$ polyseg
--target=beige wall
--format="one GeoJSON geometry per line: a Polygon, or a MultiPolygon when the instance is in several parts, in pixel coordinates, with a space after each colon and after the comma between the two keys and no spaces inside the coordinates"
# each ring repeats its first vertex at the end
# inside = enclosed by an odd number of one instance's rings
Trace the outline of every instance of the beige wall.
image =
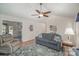
{"type": "MultiPolygon", "coordinates": [[[[25,41],[30,40],[36,38],[34,37],[41,33],[44,32],[45,32],[45,24],[41,22],[38,22],[38,21],[27,18],[26,19],[24,18],[16,17],[4,15],[0,15],[0,22],[2,22],[4,20],[13,21],[22,22],[22,28],[23,26],[22,31],[22,41],[25,41]],[[30,31],[29,28],[30,25],[33,25],[34,29],[34,31],[30,31]]],[[[2,28],[1,30],[2,26],[2,23],[0,23],[0,31],[1,29],[0,34],[2,32],[2,28]]]]}
{"type": "MultiPolygon", "coordinates": [[[[63,33],[65,33],[65,29],[68,27],[72,27],[75,33],[75,31],[74,27],[75,29],[74,24],[75,26],[74,22],[75,20],[71,18],[59,16],[52,16],[52,17],[48,19],[47,24],[47,32],[51,32],[49,28],[49,25],[52,25],[57,26],[57,33],[61,35],[62,36],[62,40],[65,40],[69,38],[63,33]]],[[[75,42],[75,35],[71,37],[71,41],[75,44],[76,40],[75,42]]]]}
{"type": "MultiPolygon", "coordinates": [[[[62,34],[60,35],[64,34],[66,28],[68,27],[72,27],[73,29],[74,25],[74,19],[65,17],[57,16],[52,16],[52,17],[48,19],[47,23],[47,27],[49,27],[49,25],[52,25],[57,26],[57,33],[62,34]]],[[[47,28],[47,31],[50,32],[49,28],[47,28]]]]}
{"type": "Polygon", "coordinates": [[[29,21],[31,22],[25,22],[23,25],[23,34],[24,40],[23,38],[24,41],[32,39],[36,38],[34,37],[41,33],[45,31],[45,25],[42,23],[35,22],[31,21],[33,22],[29,21]],[[29,26],[32,25],[33,25],[34,30],[33,31],[29,31],[29,26]]]}
{"type": "MultiPolygon", "coordinates": [[[[3,20],[18,21],[23,23],[22,33],[23,37],[22,35],[22,40],[25,41],[32,39],[36,38],[34,37],[36,36],[40,33],[43,32],[47,32],[45,31],[50,32],[49,27],[50,24],[57,26],[57,33],[61,34],[63,38],[64,36],[64,32],[67,27],[69,26],[73,27],[74,19],[69,18],[65,17],[57,16],[53,16],[43,19],[39,21],[40,20],[35,20],[27,18],[22,18],[10,16],[2,15],[0,15],[0,21],[1,22],[3,20]],[[29,25],[33,25],[34,27],[34,31],[30,32],[32,31],[29,31],[29,25]]],[[[1,24],[0,22],[0,24],[0,29],[2,27],[1,24]]],[[[65,39],[66,38],[64,38],[64,39],[65,39]]]]}

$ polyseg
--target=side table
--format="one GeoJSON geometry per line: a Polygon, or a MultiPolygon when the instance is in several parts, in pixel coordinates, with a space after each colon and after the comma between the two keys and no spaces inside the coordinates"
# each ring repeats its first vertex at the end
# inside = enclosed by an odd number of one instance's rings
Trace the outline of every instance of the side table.
{"type": "Polygon", "coordinates": [[[62,46],[64,49],[64,56],[69,56],[69,48],[72,48],[74,46],[72,42],[68,41],[62,41],[62,46]]]}

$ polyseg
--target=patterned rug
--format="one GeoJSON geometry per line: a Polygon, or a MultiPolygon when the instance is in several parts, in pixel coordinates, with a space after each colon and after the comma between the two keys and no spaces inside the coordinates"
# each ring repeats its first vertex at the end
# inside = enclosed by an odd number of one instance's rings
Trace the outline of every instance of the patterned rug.
{"type": "Polygon", "coordinates": [[[24,47],[23,47],[19,49],[14,53],[9,56],[63,56],[63,52],[61,51],[59,52],[53,49],[51,49],[47,47],[41,45],[35,44],[36,45],[32,45],[24,47]]]}

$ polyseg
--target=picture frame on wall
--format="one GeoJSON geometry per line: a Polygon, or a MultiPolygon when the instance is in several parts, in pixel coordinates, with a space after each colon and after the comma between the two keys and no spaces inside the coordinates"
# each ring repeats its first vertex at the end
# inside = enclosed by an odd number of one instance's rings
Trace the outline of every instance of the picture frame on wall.
{"type": "Polygon", "coordinates": [[[33,31],[33,25],[30,25],[29,28],[30,31],[33,31]]]}
{"type": "Polygon", "coordinates": [[[49,25],[50,32],[51,31],[55,33],[57,32],[57,27],[53,25],[49,25]]]}

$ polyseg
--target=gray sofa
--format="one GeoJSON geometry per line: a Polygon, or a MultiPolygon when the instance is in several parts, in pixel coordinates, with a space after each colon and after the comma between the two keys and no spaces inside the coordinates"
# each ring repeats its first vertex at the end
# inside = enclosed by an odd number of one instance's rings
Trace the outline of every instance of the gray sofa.
{"type": "Polygon", "coordinates": [[[39,35],[36,37],[36,43],[42,45],[43,45],[56,50],[59,51],[61,50],[61,36],[59,34],[49,33],[43,33],[39,35]]]}

